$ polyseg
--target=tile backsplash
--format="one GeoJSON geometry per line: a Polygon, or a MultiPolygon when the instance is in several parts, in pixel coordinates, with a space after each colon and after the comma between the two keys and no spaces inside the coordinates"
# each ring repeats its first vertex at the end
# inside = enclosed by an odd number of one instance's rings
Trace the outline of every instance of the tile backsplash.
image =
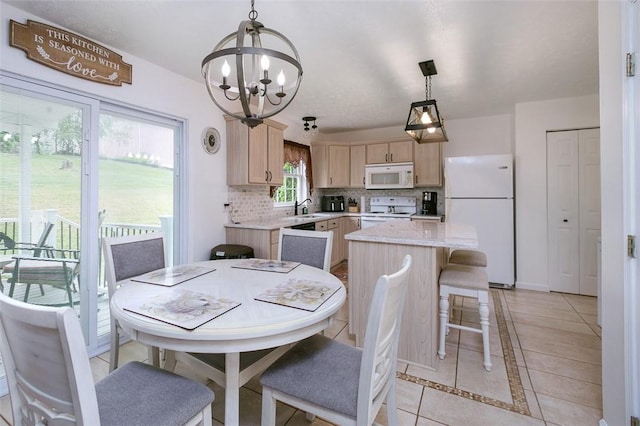
{"type": "MultiPolygon", "coordinates": [[[[227,209],[228,215],[228,221],[241,222],[251,220],[262,220],[293,215],[293,207],[273,207],[273,199],[269,196],[269,187],[242,186],[244,187],[228,187],[228,201],[231,206],[227,209]]],[[[320,200],[322,195],[343,195],[345,199],[354,198],[360,205],[361,197],[365,197],[365,206],[361,206],[361,211],[369,211],[369,198],[379,196],[409,196],[416,197],[418,202],[418,213],[420,213],[422,195],[422,191],[434,191],[438,193],[438,201],[437,206],[438,214],[443,215],[445,211],[444,204],[444,188],[434,187],[436,188],[425,188],[398,190],[368,190],[356,188],[347,188],[315,189],[311,198],[313,203],[307,205],[310,213],[320,211],[320,200]]]]}

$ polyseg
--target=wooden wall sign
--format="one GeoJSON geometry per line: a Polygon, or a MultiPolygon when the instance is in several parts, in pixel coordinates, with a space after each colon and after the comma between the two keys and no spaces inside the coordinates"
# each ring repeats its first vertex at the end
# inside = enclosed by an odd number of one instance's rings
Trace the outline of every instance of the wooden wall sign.
{"type": "Polygon", "coordinates": [[[122,61],[122,56],[100,45],[73,33],[28,19],[26,25],[10,20],[10,46],[18,48],[26,52],[27,58],[70,75],[100,83],[120,86],[124,83],[132,84],[132,66],[122,61]]]}

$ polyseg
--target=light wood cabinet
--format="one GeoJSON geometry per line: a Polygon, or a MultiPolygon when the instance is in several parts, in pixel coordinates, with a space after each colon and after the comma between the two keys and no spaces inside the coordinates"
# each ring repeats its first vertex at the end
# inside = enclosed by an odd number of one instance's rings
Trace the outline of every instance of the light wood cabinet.
{"type": "Polygon", "coordinates": [[[397,141],[399,142],[378,143],[368,144],[366,147],[366,163],[369,164],[392,163],[411,162],[413,161],[413,141],[397,141]]]}
{"type": "Polygon", "coordinates": [[[286,126],[271,120],[264,120],[264,123],[251,129],[236,118],[225,116],[227,123],[227,185],[267,185],[278,186],[283,184],[284,147],[284,139],[283,132],[286,126]]]}
{"type": "Polygon", "coordinates": [[[328,225],[328,230],[333,232],[333,240],[331,258],[331,266],[334,266],[342,261],[344,252],[343,245],[344,235],[340,226],[340,218],[336,218],[334,219],[330,219],[327,221],[328,225]]]}
{"type": "Polygon", "coordinates": [[[350,178],[350,147],[347,145],[314,145],[312,148],[312,157],[314,181],[314,186],[320,188],[335,188],[348,187],[350,178]]]}
{"type": "Polygon", "coordinates": [[[279,238],[279,229],[271,230],[252,229],[242,228],[226,228],[226,244],[234,244],[245,245],[253,248],[255,257],[265,259],[277,259],[279,238]]]}
{"type": "Polygon", "coordinates": [[[350,179],[349,186],[356,188],[365,188],[365,176],[366,154],[366,145],[355,145],[350,147],[350,179]]]}
{"type": "Polygon", "coordinates": [[[414,149],[414,181],[415,187],[419,187],[442,186],[442,168],[441,147],[441,143],[435,143],[417,144],[416,142],[414,149]]]}
{"type": "Polygon", "coordinates": [[[349,241],[343,238],[344,236],[352,232],[360,230],[361,226],[361,220],[359,216],[347,216],[342,218],[343,234],[342,233],[343,253],[343,259],[349,259],[349,241]]]}

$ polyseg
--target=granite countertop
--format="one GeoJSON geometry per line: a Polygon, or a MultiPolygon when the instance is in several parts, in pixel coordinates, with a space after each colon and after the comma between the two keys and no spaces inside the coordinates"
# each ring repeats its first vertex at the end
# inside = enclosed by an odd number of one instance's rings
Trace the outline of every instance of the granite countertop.
{"type": "Polygon", "coordinates": [[[352,241],[360,241],[406,245],[440,247],[473,249],[478,247],[477,233],[473,226],[461,224],[426,221],[407,221],[398,220],[387,222],[344,235],[346,239],[352,241]]]}
{"type": "Polygon", "coordinates": [[[284,227],[289,227],[306,223],[317,222],[339,217],[348,216],[360,216],[360,213],[336,212],[337,213],[321,212],[313,213],[307,215],[287,216],[272,218],[251,220],[225,224],[225,228],[238,228],[251,229],[272,230],[284,227]]]}

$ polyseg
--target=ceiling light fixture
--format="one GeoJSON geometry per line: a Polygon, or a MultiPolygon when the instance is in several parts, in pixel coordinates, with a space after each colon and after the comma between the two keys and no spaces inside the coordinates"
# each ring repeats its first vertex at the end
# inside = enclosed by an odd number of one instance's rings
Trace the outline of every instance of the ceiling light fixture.
{"type": "Polygon", "coordinates": [[[210,54],[202,60],[202,71],[209,94],[216,105],[228,115],[238,118],[251,128],[262,123],[263,119],[275,115],[287,107],[296,95],[302,79],[302,69],[298,53],[293,44],[282,34],[266,27],[257,21],[258,13],[254,8],[254,0],[251,0],[251,10],[248,15],[249,19],[241,22],[236,33],[229,34],[218,43],[210,54]],[[241,109],[240,113],[231,111],[225,107],[230,102],[235,110],[241,109]],[[270,69],[277,73],[274,86],[270,69]]]}
{"type": "Polygon", "coordinates": [[[301,119],[305,122],[304,125],[305,137],[309,137],[316,136],[318,133],[318,127],[316,124],[316,117],[312,116],[306,116],[301,119]],[[310,123],[312,123],[311,127],[310,123]]]}
{"type": "Polygon", "coordinates": [[[440,115],[435,99],[431,99],[431,76],[437,74],[437,71],[433,60],[429,60],[424,62],[420,62],[419,65],[426,80],[425,84],[426,88],[426,101],[412,102],[406,125],[405,130],[417,143],[431,143],[444,142],[448,141],[442,117],[440,115]]]}

